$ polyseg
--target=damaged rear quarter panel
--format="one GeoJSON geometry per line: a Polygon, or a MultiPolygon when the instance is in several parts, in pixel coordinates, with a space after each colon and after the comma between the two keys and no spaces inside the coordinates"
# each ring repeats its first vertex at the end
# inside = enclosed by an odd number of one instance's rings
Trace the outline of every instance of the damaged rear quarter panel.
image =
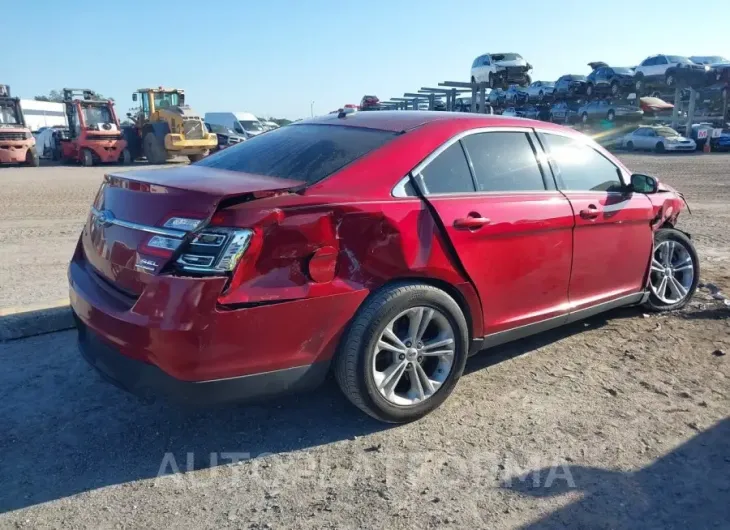
{"type": "MultiPolygon", "coordinates": [[[[250,226],[258,224],[257,236],[261,238],[255,262],[236,288],[224,294],[219,301],[228,305],[259,303],[311,298],[374,290],[391,280],[402,278],[429,278],[447,283],[459,289],[472,315],[482,315],[478,298],[472,287],[453,264],[442,236],[430,213],[419,198],[396,199],[392,197],[382,201],[343,201],[341,197],[312,197],[292,195],[260,200],[230,208],[225,214],[234,226],[250,226]],[[335,248],[335,276],[330,282],[316,282],[309,275],[308,264],[315,251],[325,247],[335,248]]],[[[474,322],[481,322],[481,318],[474,318],[474,322]]]]}

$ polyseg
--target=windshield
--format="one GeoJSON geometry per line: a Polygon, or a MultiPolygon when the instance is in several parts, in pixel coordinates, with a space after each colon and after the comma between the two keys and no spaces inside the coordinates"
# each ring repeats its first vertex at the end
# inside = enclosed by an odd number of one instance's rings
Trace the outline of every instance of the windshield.
{"type": "Polygon", "coordinates": [[[584,81],[587,79],[586,76],[582,75],[569,75],[571,76],[567,76],[566,79],[572,81],[584,81]]]}
{"type": "Polygon", "coordinates": [[[506,53],[504,54],[495,54],[491,56],[494,61],[512,61],[521,60],[522,58],[519,54],[513,53],[506,53]]]}
{"type": "Polygon", "coordinates": [[[629,68],[625,67],[616,67],[618,68],[613,68],[614,72],[618,74],[626,74],[633,75],[633,70],[629,68]]]}
{"type": "Polygon", "coordinates": [[[707,64],[726,63],[730,62],[725,58],[721,56],[701,56],[699,57],[693,57],[692,60],[700,64],[707,64]]]}
{"type": "Polygon", "coordinates": [[[679,56],[673,56],[669,55],[671,56],[666,56],[668,61],[671,63],[673,63],[692,64],[692,60],[691,62],[687,57],[679,56]]]}
{"type": "Polygon", "coordinates": [[[364,155],[380,147],[394,138],[397,133],[379,130],[352,127],[325,125],[294,125],[277,129],[231,147],[205,158],[196,165],[228,170],[303,181],[311,184],[323,179],[364,155]]]}
{"type": "Polygon", "coordinates": [[[0,103],[0,124],[10,124],[15,125],[19,124],[17,117],[15,105],[11,104],[0,103]]]}
{"type": "Polygon", "coordinates": [[[262,124],[258,121],[250,120],[239,120],[239,124],[240,124],[244,131],[251,132],[264,131],[262,124]]]}
{"type": "Polygon", "coordinates": [[[164,108],[177,106],[181,105],[180,101],[179,94],[175,93],[154,93],[154,102],[155,108],[164,108]]]}
{"type": "Polygon", "coordinates": [[[678,132],[671,128],[666,127],[668,128],[661,128],[655,129],[655,131],[659,136],[666,137],[673,137],[680,136],[678,132]]]}
{"type": "Polygon", "coordinates": [[[108,123],[113,123],[113,119],[109,108],[105,106],[83,106],[83,118],[86,126],[90,126],[108,123]]]}

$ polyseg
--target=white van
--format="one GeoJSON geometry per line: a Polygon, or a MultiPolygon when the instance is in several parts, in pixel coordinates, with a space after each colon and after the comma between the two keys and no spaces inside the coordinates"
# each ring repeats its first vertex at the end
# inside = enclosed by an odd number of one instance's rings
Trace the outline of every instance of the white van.
{"type": "Polygon", "coordinates": [[[211,112],[205,114],[204,122],[214,125],[222,126],[236,133],[243,135],[247,138],[251,138],[266,131],[265,127],[254,114],[243,112],[211,112]]]}

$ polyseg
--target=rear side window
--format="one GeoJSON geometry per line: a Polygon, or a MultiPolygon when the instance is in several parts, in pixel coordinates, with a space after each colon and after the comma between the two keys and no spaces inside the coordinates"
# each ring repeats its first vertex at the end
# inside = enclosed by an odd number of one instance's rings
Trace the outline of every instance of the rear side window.
{"type": "Polygon", "coordinates": [[[455,142],[442,152],[420,171],[426,194],[474,192],[474,186],[467,160],[460,142],[455,142]]]}
{"type": "Polygon", "coordinates": [[[267,132],[201,160],[196,165],[214,168],[303,181],[311,184],[323,179],[364,155],[384,145],[396,136],[395,132],[344,126],[320,125],[291,125],[273,131],[267,132]]]}
{"type": "Polygon", "coordinates": [[[527,134],[520,132],[487,132],[466,136],[462,140],[473,165],[478,192],[544,191],[545,187],[541,171],[529,140],[527,134]]]}
{"type": "Polygon", "coordinates": [[[561,189],[572,191],[620,191],[622,186],[617,167],[595,149],[578,140],[560,135],[544,134],[550,154],[551,162],[557,166],[561,183],[561,189]]]}

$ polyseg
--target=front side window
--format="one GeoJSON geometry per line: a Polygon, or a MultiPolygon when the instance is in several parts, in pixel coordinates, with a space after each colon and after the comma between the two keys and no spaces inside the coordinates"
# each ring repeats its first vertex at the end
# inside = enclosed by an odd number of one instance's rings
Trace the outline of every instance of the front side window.
{"type": "Polygon", "coordinates": [[[209,156],[194,165],[303,181],[312,184],[321,180],[368,153],[381,147],[396,137],[396,132],[343,126],[323,125],[293,125],[277,129],[209,156]]]}
{"type": "Polygon", "coordinates": [[[666,59],[667,59],[669,63],[691,64],[692,64],[692,61],[687,58],[688,57],[678,56],[667,56],[666,59]]]}
{"type": "Polygon", "coordinates": [[[620,191],[623,187],[617,166],[591,147],[578,139],[552,134],[543,134],[549,150],[551,162],[558,169],[561,189],[572,191],[620,191]]]}
{"type": "Polygon", "coordinates": [[[424,194],[450,193],[463,193],[474,192],[474,186],[467,160],[460,142],[455,142],[437,156],[420,171],[421,180],[424,186],[424,194]]]}
{"type": "Polygon", "coordinates": [[[658,56],[655,60],[653,64],[656,65],[663,65],[667,64],[667,58],[663,56],[658,56]]]}
{"type": "Polygon", "coordinates": [[[478,192],[544,191],[545,187],[541,172],[527,134],[520,132],[487,132],[467,136],[462,141],[473,165],[478,192]]]}

